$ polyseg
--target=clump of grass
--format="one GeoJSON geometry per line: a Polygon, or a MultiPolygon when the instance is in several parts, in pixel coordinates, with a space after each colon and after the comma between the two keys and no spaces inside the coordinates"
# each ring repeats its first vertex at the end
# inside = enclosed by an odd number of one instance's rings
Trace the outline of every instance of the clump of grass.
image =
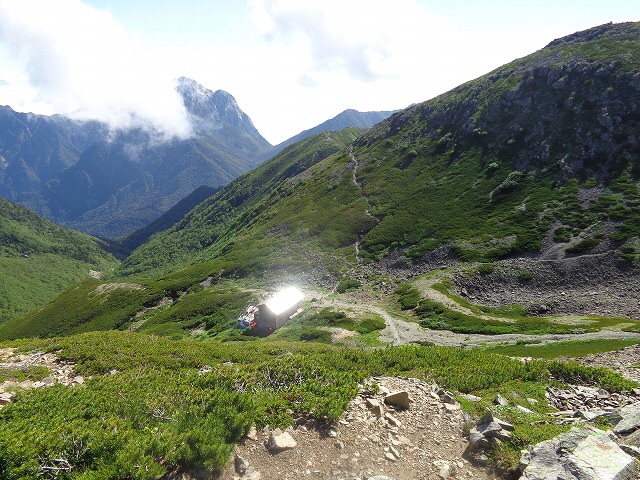
{"type": "Polygon", "coordinates": [[[549,359],[554,359],[560,357],[578,357],[595,353],[599,353],[617,350],[640,342],[634,339],[609,339],[605,340],[580,340],[550,343],[542,345],[536,345],[534,341],[519,341],[514,345],[501,345],[486,348],[486,352],[497,353],[514,357],[529,357],[549,359]]]}
{"type": "Polygon", "coordinates": [[[361,282],[355,279],[347,278],[340,280],[336,289],[337,293],[345,293],[345,292],[357,289],[362,286],[361,282]]]}

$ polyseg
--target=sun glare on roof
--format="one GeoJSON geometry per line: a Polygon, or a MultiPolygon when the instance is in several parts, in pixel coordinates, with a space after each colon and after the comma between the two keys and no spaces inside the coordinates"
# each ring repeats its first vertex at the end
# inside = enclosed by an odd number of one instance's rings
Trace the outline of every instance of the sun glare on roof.
{"type": "Polygon", "coordinates": [[[277,315],[283,312],[295,304],[299,302],[304,298],[304,294],[300,290],[295,287],[289,287],[283,290],[282,290],[266,301],[265,304],[273,313],[277,315]]]}

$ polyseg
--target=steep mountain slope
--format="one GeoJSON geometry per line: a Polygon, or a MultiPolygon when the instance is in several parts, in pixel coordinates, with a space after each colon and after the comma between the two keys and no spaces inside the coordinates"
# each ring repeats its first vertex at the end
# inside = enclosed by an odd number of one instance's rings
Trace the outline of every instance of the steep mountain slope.
{"type": "Polygon", "coordinates": [[[54,224],[26,209],[0,197],[0,321],[4,321],[20,313],[47,302],[63,291],[73,282],[90,276],[90,270],[108,273],[118,264],[117,260],[104,250],[107,246],[99,240],[54,224]]]}
{"type": "Polygon", "coordinates": [[[5,107],[0,118],[7,127],[0,134],[0,190],[8,199],[22,203],[55,221],[82,231],[110,238],[122,236],[146,225],[201,185],[219,187],[258,164],[263,153],[272,147],[257,131],[248,116],[240,109],[232,96],[224,91],[212,92],[191,79],[181,78],[177,88],[183,99],[193,126],[194,135],[189,139],[159,142],[144,131],[133,129],[109,135],[107,127],[94,122],[86,123],[74,122],[59,116],[50,117],[16,113],[5,107]]]}
{"type": "MultiPolygon", "coordinates": [[[[236,236],[250,227],[262,230],[272,227],[264,223],[262,213],[285,198],[312,175],[310,168],[343,149],[362,131],[353,128],[338,132],[326,132],[318,134],[289,147],[254,170],[238,178],[197,207],[171,229],[158,235],[135,251],[125,262],[121,273],[128,274],[146,271],[148,265],[165,270],[192,262],[195,255],[203,259],[216,257],[212,250],[231,249],[227,242],[236,243],[236,236]]],[[[270,250],[274,248],[275,237],[286,235],[286,228],[281,231],[276,228],[266,233],[268,241],[264,242],[264,248],[270,250]]],[[[264,251],[251,253],[255,261],[269,261],[269,254],[264,251]]]]}
{"type": "Polygon", "coordinates": [[[181,200],[154,221],[142,228],[132,233],[118,242],[124,249],[130,253],[137,248],[148,241],[150,237],[154,234],[167,229],[171,227],[179,221],[190,211],[196,206],[217,192],[219,189],[203,185],[181,200]]]}
{"type": "Polygon", "coordinates": [[[0,195],[39,211],[43,213],[47,213],[47,204],[43,201],[40,189],[44,184],[58,175],[61,171],[77,162],[81,152],[108,134],[106,126],[95,122],[77,122],[60,115],[48,116],[14,112],[9,106],[1,106],[0,111],[0,195]]]}
{"type": "MultiPolygon", "coordinates": [[[[616,296],[604,300],[609,314],[640,316],[636,295],[640,252],[639,125],[640,87],[640,24],[604,25],[553,44],[440,96],[391,116],[356,139],[353,131],[320,134],[292,146],[267,163],[237,179],[195,209],[171,229],[156,235],[133,253],[116,273],[147,286],[117,318],[78,303],[78,313],[72,315],[68,308],[30,314],[24,325],[62,322],[71,317],[105,328],[127,325],[143,306],[156,305],[165,295],[175,299],[204,280],[220,289],[228,281],[267,286],[294,282],[333,289],[340,280],[367,279],[377,286],[388,283],[378,275],[404,278],[463,261],[494,261],[521,255],[529,259],[526,269],[515,264],[495,271],[508,271],[494,281],[502,291],[534,282],[549,295],[557,295],[579,277],[581,291],[597,291],[604,276],[616,278],[616,296]],[[553,264],[553,280],[543,273],[553,264]],[[605,268],[598,277],[588,273],[605,268]]],[[[190,298],[194,309],[207,300],[204,292],[190,298]]],[[[522,311],[543,302],[535,297],[517,308],[522,311]]],[[[174,328],[194,326],[184,319],[176,322],[174,328]]],[[[493,272],[491,264],[482,271],[493,272]]]]}
{"type": "MultiPolygon", "coordinates": [[[[354,143],[353,155],[344,153],[322,161],[300,176],[304,181],[286,184],[276,199],[265,198],[260,221],[245,225],[233,243],[240,246],[240,238],[272,244],[273,238],[264,235],[270,228],[292,245],[312,245],[321,238],[322,250],[350,247],[361,232],[361,255],[373,260],[398,251],[416,261],[439,246],[448,245],[461,260],[484,260],[540,250],[542,238],[550,232],[557,244],[584,254],[596,248],[622,248],[629,261],[638,258],[640,229],[638,178],[640,171],[640,89],[638,24],[605,25],[557,42],[427,102],[412,107],[376,125],[354,143]],[[340,210],[351,208],[357,224],[338,221],[340,210]]],[[[186,238],[190,231],[210,232],[209,251],[227,251],[214,232],[217,217],[203,216],[204,206],[191,214],[191,224],[180,234],[186,238]]],[[[191,256],[193,260],[206,257],[181,242],[175,243],[176,231],[156,240],[167,258],[191,256]],[[165,251],[175,245],[176,252],[165,251]]],[[[152,248],[135,253],[125,265],[137,272],[152,248]]]]}
{"type": "Polygon", "coordinates": [[[362,112],[352,109],[347,109],[336,116],[312,128],[305,130],[277,145],[273,149],[268,152],[268,157],[275,155],[288,146],[293,144],[318,133],[326,131],[339,131],[349,127],[368,128],[387,118],[395,112],[391,111],[378,111],[362,112]]]}

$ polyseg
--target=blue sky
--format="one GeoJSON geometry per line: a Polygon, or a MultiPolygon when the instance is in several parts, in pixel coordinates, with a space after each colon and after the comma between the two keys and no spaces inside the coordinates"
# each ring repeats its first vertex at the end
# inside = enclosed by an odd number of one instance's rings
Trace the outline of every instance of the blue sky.
{"type": "Polygon", "coordinates": [[[262,134],[274,144],[340,113],[343,109],[384,110],[403,108],[412,103],[424,101],[510,61],[541,48],[555,38],[610,21],[640,21],[640,3],[636,0],[439,1],[425,0],[23,0],[0,0],[0,102],[17,110],[51,114],[72,112],[80,118],[100,118],[118,128],[142,121],[168,135],[189,135],[188,121],[173,88],[176,77],[188,75],[212,90],[224,89],[234,96],[262,134]]]}

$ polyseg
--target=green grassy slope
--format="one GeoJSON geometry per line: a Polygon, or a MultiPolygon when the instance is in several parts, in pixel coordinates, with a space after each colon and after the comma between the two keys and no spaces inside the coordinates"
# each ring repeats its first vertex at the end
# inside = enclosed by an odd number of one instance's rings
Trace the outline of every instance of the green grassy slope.
{"type": "MultiPolygon", "coordinates": [[[[243,176],[205,202],[168,231],[155,236],[132,255],[123,266],[124,274],[146,269],[146,276],[122,281],[116,280],[102,287],[103,282],[88,280],[70,289],[45,307],[27,313],[0,326],[0,339],[39,336],[65,335],[87,331],[131,328],[135,314],[168,298],[172,304],[162,309],[153,309],[141,319],[145,321],[138,331],[181,336],[189,329],[204,327],[212,334],[228,328],[249,299],[238,291],[223,285],[225,281],[250,273],[257,274],[305,270],[307,250],[300,250],[294,258],[288,246],[283,224],[266,221],[261,211],[285,198],[295,181],[296,175],[345,146],[357,136],[357,128],[340,132],[323,133],[289,148],[257,169],[243,176]],[[214,278],[214,288],[203,292],[198,283],[209,277],[214,278]],[[244,229],[248,223],[254,236],[241,240],[236,232],[244,229]],[[201,260],[190,267],[187,263],[194,260],[194,253],[201,260]],[[221,256],[215,254],[221,250],[227,251],[221,256]],[[243,247],[234,248],[235,241],[243,247]],[[217,289],[216,281],[223,284],[217,289]]],[[[349,199],[343,195],[334,199],[333,209],[320,209],[313,217],[316,222],[334,223],[334,228],[342,235],[341,225],[352,221],[352,212],[363,217],[362,208],[342,207],[349,199]],[[336,208],[343,210],[344,218],[335,223],[336,208]]],[[[322,233],[327,242],[339,247],[341,240],[333,238],[330,228],[322,233]]],[[[295,212],[299,219],[309,215],[306,209],[295,212]]],[[[360,203],[355,191],[349,192],[350,198],[360,203]]],[[[350,176],[346,175],[341,181],[348,184],[350,176]]],[[[296,220],[290,220],[291,225],[302,225],[296,220]]],[[[307,208],[318,209],[311,201],[307,208]]],[[[282,212],[297,211],[287,207],[282,212]]],[[[322,189],[313,195],[322,196],[322,189]]]]}
{"type": "MultiPolygon", "coordinates": [[[[345,148],[361,131],[357,129],[352,128],[337,132],[327,132],[316,135],[289,147],[272,159],[232,182],[196,208],[181,221],[169,230],[158,235],[136,250],[123,264],[118,273],[129,276],[143,271],[148,278],[152,274],[162,273],[193,262],[213,258],[222,250],[231,248],[228,242],[233,238],[235,243],[244,230],[256,228],[263,234],[267,224],[264,212],[288,197],[292,193],[314,181],[314,176],[324,174],[311,171],[312,167],[345,148]]],[[[273,242],[269,241],[270,246],[264,246],[269,252],[273,252],[273,242]]],[[[270,232],[271,237],[278,236],[278,232],[270,232]]],[[[266,257],[267,251],[260,254],[266,257]]]]}
{"type": "Polygon", "coordinates": [[[559,381],[595,385],[615,391],[632,389],[634,384],[609,371],[556,362],[533,361],[528,363],[479,351],[439,347],[392,347],[370,351],[316,344],[257,341],[248,346],[241,343],[214,344],[191,341],[178,341],[127,332],[96,332],[64,338],[23,341],[12,346],[56,352],[61,359],[75,362],[75,372],[91,379],[73,387],[60,385],[19,392],[14,402],[0,410],[0,474],[5,478],[34,478],[40,476],[42,467],[55,464],[55,459],[64,458],[73,469],[71,474],[60,472],[59,478],[121,478],[154,479],[177,469],[219,468],[228,460],[235,442],[239,441],[251,425],[277,427],[292,425],[297,417],[336,420],[358,391],[358,384],[375,375],[395,375],[428,379],[455,391],[470,392],[483,398],[479,404],[462,403],[468,412],[476,415],[491,406],[496,393],[508,391],[518,403],[535,397],[534,414],[523,415],[512,407],[500,409],[500,417],[515,424],[514,435],[492,454],[503,467],[516,468],[520,450],[530,443],[549,438],[570,427],[554,425],[545,397],[545,386],[559,381]]]}
{"type": "MultiPolygon", "coordinates": [[[[640,99],[640,86],[635,75],[640,57],[639,24],[624,24],[599,27],[551,45],[438,97],[398,113],[369,130],[354,143],[354,154],[359,163],[355,178],[361,189],[352,182],[353,162],[346,152],[321,161],[297,178],[269,190],[247,192],[256,207],[250,215],[234,221],[231,229],[225,216],[236,207],[227,198],[237,198],[245,184],[237,181],[190,215],[189,220],[139,250],[125,263],[124,274],[139,273],[178,258],[184,263],[240,253],[255,248],[264,255],[286,249],[335,253],[362,235],[363,256],[376,260],[397,249],[413,260],[441,245],[448,245],[464,260],[486,260],[539,249],[542,236],[555,224],[557,243],[578,242],[574,253],[586,253],[607,239],[633,262],[640,260],[640,189],[640,151],[635,133],[640,127],[640,115],[633,107],[640,99]]],[[[252,171],[253,184],[260,183],[267,170],[252,171]]]]}
{"type": "Polygon", "coordinates": [[[54,224],[34,213],[0,197],[0,320],[6,320],[20,313],[47,302],[62,292],[72,283],[80,279],[89,277],[89,269],[108,273],[118,265],[118,261],[103,249],[107,246],[97,239],[54,224]]]}

